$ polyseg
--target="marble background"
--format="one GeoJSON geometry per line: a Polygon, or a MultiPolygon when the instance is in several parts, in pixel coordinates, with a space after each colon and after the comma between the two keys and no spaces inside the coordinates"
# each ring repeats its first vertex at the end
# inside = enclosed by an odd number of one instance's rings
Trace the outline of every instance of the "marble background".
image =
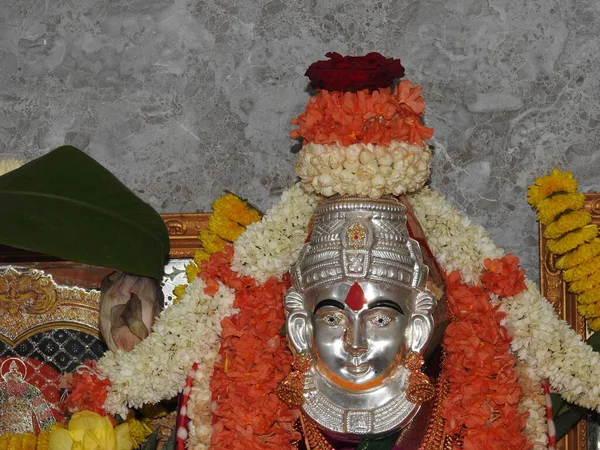
{"type": "Polygon", "coordinates": [[[373,50],[403,60],[407,78],[423,85],[427,108],[425,122],[436,129],[432,186],[442,191],[455,206],[486,227],[497,243],[520,257],[530,277],[537,279],[537,223],[526,201],[526,186],[555,167],[574,171],[584,191],[599,190],[600,61],[600,2],[593,0],[487,0],[407,0],[361,2],[354,0],[270,0],[2,0],[0,7],[0,156],[31,160],[62,144],[75,145],[97,159],[159,212],[207,211],[213,199],[225,189],[238,193],[265,210],[294,178],[293,167],[298,144],[288,137],[290,119],[299,113],[308,99],[305,69],[328,51],[359,55],[373,50]]]}

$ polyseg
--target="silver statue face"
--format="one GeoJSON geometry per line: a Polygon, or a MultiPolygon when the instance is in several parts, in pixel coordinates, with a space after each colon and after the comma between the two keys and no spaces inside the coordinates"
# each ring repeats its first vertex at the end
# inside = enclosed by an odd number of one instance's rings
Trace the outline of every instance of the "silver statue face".
{"type": "Polygon", "coordinates": [[[366,301],[362,308],[355,310],[344,303],[351,286],[349,283],[336,283],[324,289],[318,289],[313,293],[307,293],[307,307],[313,330],[311,352],[319,372],[336,384],[359,390],[371,388],[391,376],[401,363],[406,351],[406,332],[409,322],[405,293],[390,289],[385,289],[371,282],[365,281],[360,284],[366,301]]]}

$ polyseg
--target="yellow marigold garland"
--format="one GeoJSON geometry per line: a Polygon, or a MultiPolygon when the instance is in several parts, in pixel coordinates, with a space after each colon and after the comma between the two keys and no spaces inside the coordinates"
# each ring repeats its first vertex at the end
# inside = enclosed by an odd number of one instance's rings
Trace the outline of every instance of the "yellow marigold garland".
{"type": "Polygon", "coordinates": [[[43,430],[38,438],[34,433],[28,432],[21,434],[3,433],[5,434],[0,435],[0,450],[48,450],[48,431],[43,430]]]}
{"type": "Polygon", "coordinates": [[[563,279],[567,282],[571,282],[579,280],[595,272],[600,272],[600,256],[595,256],[581,264],[577,266],[567,270],[563,272],[563,279]]]}
{"type": "Polygon", "coordinates": [[[582,208],[585,200],[585,195],[578,193],[566,193],[564,194],[557,194],[547,198],[538,203],[536,207],[538,211],[537,218],[543,225],[548,225],[557,218],[560,214],[570,210],[578,210],[582,208]]]}
{"type": "Polygon", "coordinates": [[[549,176],[537,178],[534,185],[530,186],[528,190],[528,201],[532,206],[537,208],[537,206],[540,202],[553,195],[559,193],[572,193],[577,192],[578,184],[572,173],[568,172],[561,172],[557,169],[554,169],[549,176]]]}
{"type": "Polygon", "coordinates": [[[553,253],[557,255],[562,255],[576,248],[585,243],[589,242],[597,236],[598,232],[597,226],[594,223],[572,231],[560,238],[555,240],[548,240],[547,245],[548,249],[553,253]]]}
{"type": "Polygon", "coordinates": [[[555,262],[555,266],[559,269],[564,270],[574,268],[594,257],[600,254],[600,238],[596,238],[578,247],[569,253],[566,254],[561,257],[555,262]]]}
{"type": "Polygon", "coordinates": [[[547,249],[555,255],[562,255],[555,263],[556,267],[563,270],[563,280],[568,283],[568,290],[577,295],[577,310],[587,321],[588,327],[594,331],[600,330],[600,242],[597,225],[593,224],[589,212],[582,210],[585,199],[584,195],[577,192],[578,186],[573,174],[554,169],[550,175],[538,178],[528,190],[528,202],[537,209],[537,219],[546,226],[544,235],[548,240],[547,249]]]}
{"type": "MultiPolygon", "coordinates": [[[[189,283],[196,278],[201,269],[202,261],[207,261],[213,253],[222,252],[227,244],[235,242],[240,235],[246,230],[246,226],[262,219],[259,212],[252,208],[243,200],[231,193],[226,193],[213,202],[212,207],[213,211],[209,218],[207,229],[201,231],[198,237],[204,249],[195,251],[193,261],[186,265],[186,276],[189,283]]],[[[177,302],[185,292],[186,285],[178,285],[173,292],[176,298],[173,302],[177,302]]]]}
{"type": "Polygon", "coordinates": [[[556,220],[547,226],[544,231],[544,237],[547,239],[556,239],[569,232],[585,226],[591,223],[591,215],[585,211],[581,211],[571,211],[563,214],[556,220]]]}

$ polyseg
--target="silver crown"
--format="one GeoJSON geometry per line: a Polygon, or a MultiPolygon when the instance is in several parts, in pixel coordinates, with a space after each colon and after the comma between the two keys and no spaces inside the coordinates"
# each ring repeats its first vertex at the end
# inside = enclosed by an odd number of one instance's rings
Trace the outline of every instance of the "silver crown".
{"type": "Polygon", "coordinates": [[[309,241],[303,246],[298,259],[292,270],[294,286],[299,292],[325,284],[350,279],[369,279],[393,286],[417,289],[422,289],[426,283],[428,268],[422,261],[420,246],[416,241],[409,237],[406,222],[406,208],[399,200],[391,196],[377,199],[349,196],[335,196],[329,198],[316,207],[313,217],[312,230],[309,241]]]}

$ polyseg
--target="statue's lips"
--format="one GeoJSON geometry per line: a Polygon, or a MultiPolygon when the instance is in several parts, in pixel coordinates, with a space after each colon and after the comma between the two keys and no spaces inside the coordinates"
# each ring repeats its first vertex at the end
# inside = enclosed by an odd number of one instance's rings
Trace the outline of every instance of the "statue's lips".
{"type": "Polygon", "coordinates": [[[359,376],[364,374],[369,370],[370,366],[369,364],[362,364],[360,365],[350,365],[346,366],[346,370],[351,374],[355,376],[359,376]]]}

